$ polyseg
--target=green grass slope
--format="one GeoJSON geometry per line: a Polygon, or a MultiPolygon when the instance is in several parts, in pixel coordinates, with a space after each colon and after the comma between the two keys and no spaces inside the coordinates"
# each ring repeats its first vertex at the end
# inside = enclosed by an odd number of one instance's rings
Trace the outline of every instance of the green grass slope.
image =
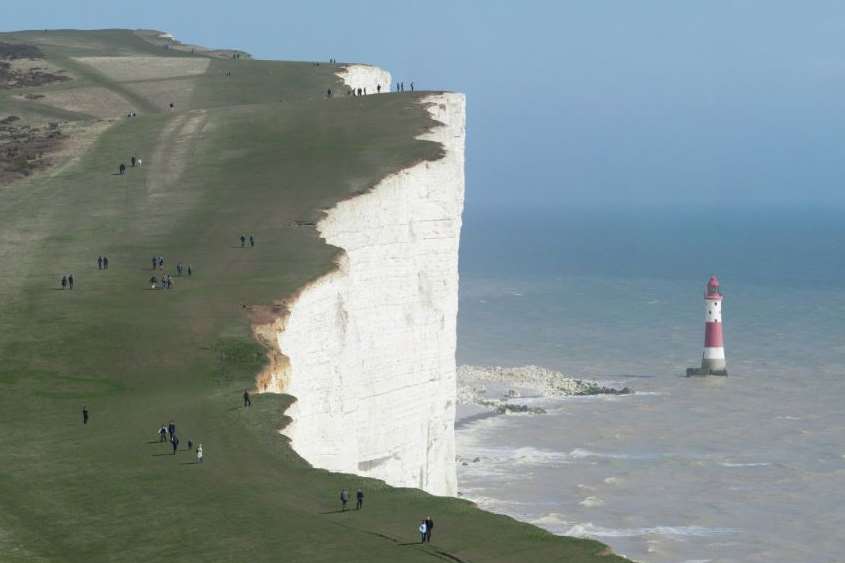
{"type": "Polygon", "coordinates": [[[137,107],[138,118],[112,118],[77,160],[0,188],[0,438],[0,561],[419,561],[622,561],[596,542],[557,537],[536,528],[478,510],[472,504],[308,467],[278,433],[290,396],[255,395],[252,409],[241,409],[241,390],[252,386],[265,361],[264,351],[251,335],[250,314],[285,297],[331,268],[335,250],[321,242],[311,223],[337,201],[368,189],[386,174],[421,160],[438,158],[439,146],[413,138],[432,124],[415,94],[323,99],[324,89],[339,87],[334,65],[213,59],[201,75],[158,80],[179,80],[192,93],[174,112],[157,110],[162,102],[130,80],[114,80],[75,56],[198,57],[147,43],[132,31],[0,33],[0,41],[39,44],[49,63],[74,73],[75,80],[31,88],[0,91],[0,114],[18,111],[29,119],[64,119],[90,125],[106,118],[43,106],[42,99],[27,100],[20,95],[97,86],[137,107]],[[175,262],[191,263],[194,276],[176,277],[174,290],[150,290],[151,256],[166,256],[166,271],[175,275],[175,262]],[[338,513],[337,491],[362,486],[367,492],[365,511],[338,513]],[[157,427],[173,419],[182,443],[176,456],[156,438],[157,427]],[[433,544],[416,545],[416,525],[427,514],[437,521],[433,544]],[[200,466],[185,448],[188,439],[204,444],[206,461],[200,466]],[[145,165],[116,176],[117,165],[135,153],[145,165]],[[77,278],[74,291],[58,290],[59,277],[68,271],[77,278]],[[256,234],[257,247],[242,249],[237,238],[242,231],[256,234]],[[110,257],[109,271],[97,270],[98,255],[110,257]],[[84,403],[92,415],[83,427],[80,410],[84,403]]]}

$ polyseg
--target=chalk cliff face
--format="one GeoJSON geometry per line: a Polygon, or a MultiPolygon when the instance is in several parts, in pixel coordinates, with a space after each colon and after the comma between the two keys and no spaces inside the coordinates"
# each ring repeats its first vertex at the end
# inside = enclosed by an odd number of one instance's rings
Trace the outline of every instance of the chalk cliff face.
{"type": "Polygon", "coordinates": [[[438,495],[456,495],[454,424],[456,393],[455,358],[458,293],[458,248],[464,193],[465,100],[462,94],[430,95],[424,102],[435,119],[443,124],[421,137],[442,143],[446,155],[440,160],[421,163],[383,179],[371,192],[337,204],[317,226],[325,241],[344,250],[337,269],[304,289],[290,307],[290,314],[277,334],[278,347],[283,357],[267,388],[288,393],[297,399],[288,412],[294,421],[283,430],[298,453],[316,467],[379,478],[394,486],[417,487],[438,495]]]}
{"type": "Polygon", "coordinates": [[[390,92],[392,78],[389,72],[377,67],[368,65],[352,64],[344,67],[338,74],[348,87],[356,90],[359,88],[366,91],[368,95],[378,93],[378,87],[381,86],[381,92],[385,93],[390,92]]]}

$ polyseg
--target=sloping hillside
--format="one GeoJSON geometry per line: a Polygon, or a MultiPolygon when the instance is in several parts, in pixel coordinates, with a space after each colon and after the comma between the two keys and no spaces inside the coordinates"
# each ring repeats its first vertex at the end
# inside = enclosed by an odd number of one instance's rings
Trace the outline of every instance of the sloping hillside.
{"type": "Polygon", "coordinates": [[[343,92],[338,65],[265,61],[182,45],[151,31],[108,30],[0,33],[0,260],[4,266],[0,284],[0,448],[4,462],[0,477],[0,558],[4,561],[423,561],[618,561],[597,542],[559,538],[531,526],[477,510],[468,502],[386,487],[381,482],[309,468],[278,433],[290,396],[254,395],[252,408],[243,408],[241,396],[266,364],[266,350],[252,337],[252,322],[275,313],[274,306],[332,268],[336,250],[323,242],[313,226],[324,209],[371,188],[389,173],[442,155],[438,143],[415,139],[435,124],[419,101],[426,93],[326,97],[327,89],[343,92]],[[367,493],[364,511],[338,512],[337,491],[361,487],[367,493]],[[416,525],[428,514],[437,522],[433,543],[417,545],[416,525]],[[182,442],[176,455],[159,439],[158,429],[172,421],[182,442]],[[172,274],[173,289],[152,289],[150,278],[172,274]],[[204,446],[204,464],[185,448],[189,439],[204,446]],[[255,235],[255,247],[241,248],[240,234],[255,235]],[[74,289],[61,289],[60,279],[73,274],[74,289]],[[101,255],[109,258],[109,269],[97,268],[101,255]],[[153,269],[152,258],[162,256],[166,263],[153,269]],[[82,425],[83,405],[91,419],[82,425]]]}

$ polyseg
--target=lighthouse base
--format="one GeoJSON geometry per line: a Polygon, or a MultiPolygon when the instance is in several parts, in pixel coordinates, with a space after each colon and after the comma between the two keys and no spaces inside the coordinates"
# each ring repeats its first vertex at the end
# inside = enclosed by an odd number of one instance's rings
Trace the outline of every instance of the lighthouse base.
{"type": "Polygon", "coordinates": [[[697,376],[707,376],[711,375],[720,376],[727,376],[728,374],[726,369],[697,368],[696,368],[687,368],[686,373],[686,377],[697,376]]]}

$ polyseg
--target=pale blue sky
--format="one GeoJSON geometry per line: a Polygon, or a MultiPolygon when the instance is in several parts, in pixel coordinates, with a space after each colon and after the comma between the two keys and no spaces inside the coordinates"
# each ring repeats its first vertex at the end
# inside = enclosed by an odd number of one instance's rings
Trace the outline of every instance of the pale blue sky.
{"type": "Polygon", "coordinates": [[[561,204],[687,204],[700,202],[775,203],[842,206],[845,145],[842,141],[845,95],[845,3],[832,1],[716,1],[712,2],[583,0],[575,2],[429,0],[425,2],[377,1],[187,1],[43,1],[17,3],[0,18],[0,29],[53,28],[151,27],[169,31],[185,42],[245,49],[260,58],[359,61],[386,67],[396,79],[415,80],[420,88],[454,89],[468,93],[468,200],[470,204],[527,202],[561,204]]]}

